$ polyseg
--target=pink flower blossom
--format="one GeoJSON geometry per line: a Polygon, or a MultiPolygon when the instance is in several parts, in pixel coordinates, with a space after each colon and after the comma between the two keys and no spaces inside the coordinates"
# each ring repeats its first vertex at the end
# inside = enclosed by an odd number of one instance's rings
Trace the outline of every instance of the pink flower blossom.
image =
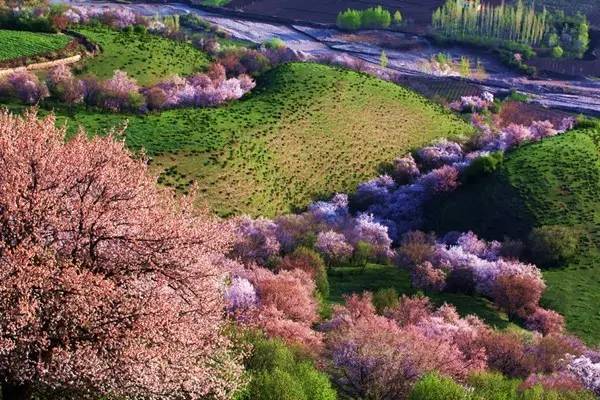
{"type": "Polygon", "coordinates": [[[568,370],[576,376],[588,390],[590,390],[600,397],[600,362],[595,363],[586,356],[582,356],[572,360],[568,366],[568,370]]]}
{"type": "Polygon", "coordinates": [[[317,237],[317,240],[315,244],[315,249],[321,253],[329,262],[342,262],[349,259],[351,256],[354,248],[347,242],[344,235],[331,230],[324,232],[320,232],[317,237]]]}
{"type": "Polygon", "coordinates": [[[526,327],[531,330],[537,331],[545,335],[552,333],[560,333],[564,331],[565,327],[565,321],[563,316],[554,311],[541,308],[538,307],[532,314],[527,317],[526,322],[526,327]]]}
{"type": "Polygon", "coordinates": [[[17,97],[24,103],[29,104],[35,104],[37,103],[49,95],[48,90],[45,84],[39,81],[38,76],[27,70],[15,72],[8,76],[8,81],[17,97]]]}

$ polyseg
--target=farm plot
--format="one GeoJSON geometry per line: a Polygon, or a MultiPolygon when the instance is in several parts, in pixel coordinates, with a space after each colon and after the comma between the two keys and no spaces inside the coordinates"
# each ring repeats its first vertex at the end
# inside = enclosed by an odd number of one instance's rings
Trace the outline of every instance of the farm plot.
{"type": "Polygon", "coordinates": [[[22,31],[4,30],[0,30],[0,62],[20,58],[46,54],[52,52],[61,50],[67,46],[73,39],[66,35],[60,34],[38,33],[22,31]]]}

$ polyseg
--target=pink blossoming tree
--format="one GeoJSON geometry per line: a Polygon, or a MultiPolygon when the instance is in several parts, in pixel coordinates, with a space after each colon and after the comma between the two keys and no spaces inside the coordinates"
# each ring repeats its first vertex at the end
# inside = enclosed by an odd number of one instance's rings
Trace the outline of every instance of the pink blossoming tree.
{"type": "Polygon", "coordinates": [[[230,242],[230,229],[210,217],[193,215],[189,199],[175,202],[171,194],[157,189],[153,178],[148,175],[144,161],[131,158],[123,143],[108,137],[88,141],[83,133],[64,144],[65,130],[56,127],[53,116],[40,120],[31,111],[19,118],[4,112],[0,114],[0,302],[0,371],[4,399],[30,399],[33,389],[57,390],[78,398],[106,396],[158,399],[199,398],[205,396],[225,399],[240,386],[242,367],[231,351],[231,342],[221,333],[224,326],[223,275],[218,266],[230,242]]]}

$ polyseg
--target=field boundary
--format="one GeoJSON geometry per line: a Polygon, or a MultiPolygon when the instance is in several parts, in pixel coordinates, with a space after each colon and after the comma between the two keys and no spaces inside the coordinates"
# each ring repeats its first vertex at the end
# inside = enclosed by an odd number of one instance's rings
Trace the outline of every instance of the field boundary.
{"type": "Polygon", "coordinates": [[[24,66],[16,67],[12,68],[0,69],[0,77],[17,72],[27,71],[42,70],[52,68],[61,65],[68,65],[73,64],[81,60],[81,54],[76,55],[56,60],[50,61],[31,64],[24,66]]]}

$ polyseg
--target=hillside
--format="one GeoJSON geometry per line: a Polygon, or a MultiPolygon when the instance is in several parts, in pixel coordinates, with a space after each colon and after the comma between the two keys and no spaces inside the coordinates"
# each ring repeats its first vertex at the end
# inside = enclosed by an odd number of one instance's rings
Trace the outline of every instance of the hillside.
{"type": "Polygon", "coordinates": [[[194,180],[199,184],[199,203],[205,202],[220,214],[241,213],[271,216],[305,206],[314,198],[339,191],[350,191],[360,182],[377,174],[378,168],[398,155],[438,137],[469,133],[472,129],[463,121],[411,91],[366,75],[321,65],[293,63],[279,67],[261,77],[254,92],[243,100],[218,108],[177,109],[143,116],[107,114],[84,110],[56,110],[63,115],[68,115],[71,128],[81,124],[91,132],[100,132],[128,120],[126,140],[131,149],[143,149],[151,156],[154,170],[161,174],[159,182],[185,191],[194,180]]]}
{"type": "Polygon", "coordinates": [[[114,70],[124,70],[142,85],[148,85],[175,74],[188,75],[203,69],[208,65],[209,59],[205,54],[194,48],[191,44],[178,42],[147,33],[135,32],[121,32],[104,27],[86,27],[76,30],[81,34],[100,46],[102,51],[84,62],[81,72],[93,74],[101,78],[108,78],[112,76],[114,70]]]}
{"type": "Polygon", "coordinates": [[[501,239],[505,236],[524,239],[533,227],[548,225],[564,225],[577,228],[583,232],[578,254],[570,263],[559,268],[548,269],[543,272],[548,286],[543,302],[566,316],[568,328],[593,343],[599,343],[600,316],[596,307],[600,302],[600,280],[598,276],[600,265],[600,130],[589,129],[576,131],[538,143],[524,146],[507,155],[503,166],[491,176],[476,183],[466,185],[448,198],[439,199],[428,207],[429,228],[441,232],[452,230],[472,230],[488,238],[501,239]]]}

